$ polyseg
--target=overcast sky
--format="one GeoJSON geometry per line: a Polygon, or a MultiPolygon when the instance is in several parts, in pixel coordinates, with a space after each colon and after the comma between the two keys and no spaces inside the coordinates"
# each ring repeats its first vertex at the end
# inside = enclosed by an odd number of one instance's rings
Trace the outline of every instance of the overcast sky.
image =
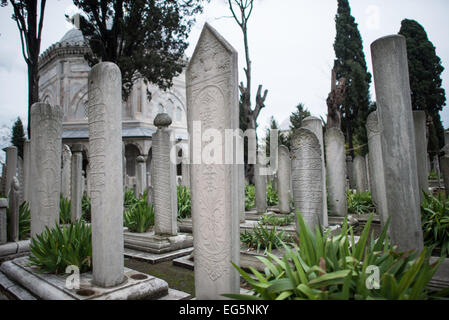
{"type": "MultiPolygon", "coordinates": [[[[326,118],[327,109],[326,99],[330,89],[330,78],[334,57],[333,43],[335,36],[335,16],[337,9],[337,0],[256,0],[255,7],[249,23],[249,45],[253,71],[253,87],[255,92],[259,83],[269,90],[265,109],[261,112],[258,123],[262,131],[267,125],[272,114],[281,123],[286,120],[299,102],[303,102],[313,115],[326,118]]],[[[449,96],[449,43],[448,39],[449,23],[449,0],[350,0],[353,15],[358,23],[362,38],[369,71],[372,72],[370,45],[375,39],[399,32],[401,21],[405,18],[417,20],[425,29],[446,69],[442,75],[444,88],[449,96]]],[[[22,56],[18,29],[11,17],[12,10],[10,5],[0,10],[0,137],[6,133],[18,115],[26,124],[27,118],[27,80],[26,65],[22,56]]],[[[187,56],[191,56],[204,23],[208,22],[230,42],[239,53],[239,66],[240,80],[244,80],[244,58],[243,39],[240,29],[230,15],[226,0],[211,0],[203,14],[197,17],[197,23],[190,36],[187,56]]],[[[74,13],[72,0],[48,0],[47,5],[43,33],[41,52],[60,39],[71,27],[65,20],[64,13],[74,13]]],[[[445,107],[441,114],[445,128],[449,127],[449,107],[445,107]]],[[[373,87],[371,89],[372,99],[375,100],[373,87]]],[[[253,91],[253,102],[256,97],[253,91]]]]}

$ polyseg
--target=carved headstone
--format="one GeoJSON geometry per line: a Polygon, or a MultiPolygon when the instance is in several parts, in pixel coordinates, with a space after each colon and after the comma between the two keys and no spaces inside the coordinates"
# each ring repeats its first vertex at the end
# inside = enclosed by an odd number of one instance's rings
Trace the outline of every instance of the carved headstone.
{"type": "Polygon", "coordinates": [[[9,223],[8,227],[10,239],[10,241],[15,242],[19,242],[19,205],[20,205],[19,201],[20,185],[17,177],[13,177],[13,181],[12,179],[8,197],[9,203],[9,223]]]}
{"type": "Polygon", "coordinates": [[[122,85],[120,69],[114,63],[103,62],[94,66],[89,73],[88,91],[89,101],[88,110],[89,132],[89,163],[90,169],[88,173],[89,190],[91,199],[92,229],[93,282],[102,287],[112,287],[124,282],[124,263],[123,254],[124,250],[123,229],[123,192],[122,169],[122,85]]]}
{"type": "Polygon", "coordinates": [[[61,191],[62,195],[66,198],[70,198],[70,194],[71,190],[70,189],[71,185],[70,181],[71,175],[71,171],[72,153],[67,145],[64,144],[62,148],[62,159],[61,180],[61,191]]]}
{"type": "Polygon", "coordinates": [[[176,164],[170,157],[170,153],[174,146],[174,141],[170,136],[174,133],[167,127],[171,124],[171,120],[167,113],[159,113],[154,120],[154,124],[157,128],[157,132],[153,134],[152,153],[152,158],[153,172],[152,177],[153,195],[155,215],[155,222],[154,229],[156,235],[177,235],[177,204],[176,171],[176,164]]]}
{"type": "Polygon", "coordinates": [[[24,165],[23,160],[19,155],[17,162],[17,176],[19,183],[19,202],[20,204],[23,203],[24,199],[24,165]]]}
{"type": "Polygon", "coordinates": [[[24,201],[28,202],[29,204],[30,200],[30,187],[31,183],[30,178],[31,154],[31,147],[30,140],[26,140],[24,143],[24,149],[23,153],[24,157],[23,161],[24,165],[24,179],[23,183],[24,195],[24,201]]]}
{"type": "Polygon", "coordinates": [[[61,178],[61,158],[62,136],[62,109],[58,106],[54,106],[44,103],[35,103],[31,108],[31,137],[31,148],[32,161],[30,161],[30,181],[33,185],[30,189],[31,231],[32,237],[43,232],[46,226],[52,229],[59,220],[59,210],[61,178]]]}
{"type": "Polygon", "coordinates": [[[417,165],[418,173],[418,179],[420,194],[421,202],[423,197],[422,193],[423,191],[427,193],[429,192],[428,176],[427,161],[427,149],[426,126],[426,115],[425,111],[420,110],[418,111],[413,111],[414,127],[415,138],[416,152],[417,165]]]}
{"type": "Polygon", "coordinates": [[[447,197],[449,197],[449,155],[445,155],[445,156],[440,157],[440,163],[441,171],[443,176],[445,191],[447,197]]]}
{"type": "Polygon", "coordinates": [[[417,250],[421,251],[423,247],[423,237],[421,223],[420,202],[413,120],[406,43],[406,38],[398,34],[381,38],[372,43],[371,47],[379,124],[381,131],[381,141],[388,212],[391,216],[390,229],[390,235],[393,244],[398,246],[399,251],[417,250]]]}
{"type": "Polygon", "coordinates": [[[146,180],[146,167],[145,158],[142,156],[138,156],[136,160],[137,164],[136,173],[136,185],[137,189],[136,192],[138,197],[139,197],[143,195],[146,188],[147,183],[146,180]]]}
{"type": "Polygon", "coordinates": [[[83,182],[82,169],[82,163],[83,155],[82,157],[83,146],[80,144],[76,144],[72,146],[71,169],[71,221],[74,222],[78,221],[81,217],[82,213],[83,182]]]}
{"type": "Polygon", "coordinates": [[[290,203],[291,196],[290,191],[291,167],[290,153],[287,147],[281,144],[278,149],[278,175],[277,173],[278,187],[279,211],[283,214],[288,214],[291,212],[290,203]]]}
{"type": "Polygon", "coordinates": [[[358,192],[364,192],[368,191],[367,171],[365,158],[362,156],[358,155],[354,158],[353,163],[353,169],[354,179],[356,184],[356,188],[358,192]]]}
{"type": "Polygon", "coordinates": [[[0,245],[5,244],[7,241],[7,214],[8,200],[5,198],[0,198],[0,245]]]}
{"type": "Polygon", "coordinates": [[[223,299],[222,293],[239,293],[239,274],[232,265],[231,261],[239,265],[240,251],[240,243],[238,197],[238,165],[226,164],[205,164],[198,161],[207,143],[198,136],[198,124],[205,129],[215,129],[225,138],[225,129],[237,130],[239,126],[238,87],[238,78],[237,53],[210,25],[206,24],[203,30],[187,70],[186,80],[187,84],[188,126],[190,135],[191,181],[192,210],[195,257],[195,290],[197,299],[223,299]],[[200,148],[200,154],[195,153],[200,148]]]}
{"type": "Polygon", "coordinates": [[[305,128],[297,129],[293,132],[291,152],[292,152],[292,168],[293,190],[295,210],[300,212],[308,226],[313,230],[318,226],[322,226],[322,206],[323,202],[322,173],[321,150],[319,140],[313,132],[305,128]]]}
{"type": "Polygon", "coordinates": [[[340,129],[334,127],[326,130],[325,136],[327,171],[327,181],[328,195],[331,212],[339,216],[346,216],[347,212],[346,185],[346,167],[345,144],[345,138],[340,129]]]}
{"type": "Polygon", "coordinates": [[[258,214],[262,214],[266,213],[267,209],[267,180],[268,176],[266,174],[266,165],[262,164],[263,160],[263,156],[259,153],[257,158],[257,162],[255,166],[254,178],[255,186],[255,200],[256,210],[258,214]]]}
{"type": "Polygon", "coordinates": [[[12,146],[5,148],[6,154],[6,185],[6,190],[5,194],[8,194],[11,186],[12,179],[16,176],[17,170],[18,155],[18,151],[17,147],[13,146],[12,146]]]}
{"type": "Polygon", "coordinates": [[[349,189],[355,189],[356,187],[353,170],[353,161],[352,156],[348,155],[346,158],[346,173],[348,181],[348,185],[349,189]]]}

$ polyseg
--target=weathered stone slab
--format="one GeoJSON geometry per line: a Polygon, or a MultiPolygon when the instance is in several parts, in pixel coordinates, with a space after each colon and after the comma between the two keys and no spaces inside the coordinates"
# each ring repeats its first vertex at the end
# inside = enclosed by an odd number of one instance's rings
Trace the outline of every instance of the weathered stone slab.
{"type": "Polygon", "coordinates": [[[368,191],[367,171],[365,158],[362,156],[358,155],[354,158],[353,163],[353,172],[356,185],[356,188],[358,192],[364,192],[368,191]]]}
{"type": "Polygon", "coordinates": [[[136,177],[137,195],[138,197],[142,196],[146,188],[147,183],[146,180],[146,165],[145,158],[142,156],[138,156],[136,160],[137,164],[136,173],[136,177]]]}
{"type": "Polygon", "coordinates": [[[291,211],[290,204],[291,196],[290,189],[291,169],[291,165],[290,152],[286,146],[280,145],[278,152],[278,171],[277,175],[278,181],[278,191],[279,207],[280,213],[285,214],[289,214],[291,211]]]}
{"type": "MultiPolygon", "coordinates": [[[[126,247],[126,241],[125,243],[125,249],[124,253],[125,257],[140,261],[146,262],[151,264],[155,264],[175,259],[184,256],[191,254],[193,251],[193,245],[188,248],[180,249],[163,253],[154,253],[142,251],[135,249],[130,249],[126,247]]],[[[192,240],[193,242],[193,237],[192,240]]]]}
{"type": "Polygon", "coordinates": [[[255,166],[254,178],[255,186],[255,201],[256,209],[258,214],[262,214],[266,213],[267,209],[267,176],[265,172],[266,166],[262,162],[263,156],[259,153],[257,158],[257,162],[255,166]]]}
{"type": "Polygon", "coordinates": [[[425,111],[420,110],[418,111],[413,111],[414,131],[416,151],[416,155],[418,174],[418,181],[420,193],[420,198],[422,202],[423,199],[422,192],[428,193],[429,191],[428,177],[427,160],[427,145],[426,130],[427,132],[426,123],[426,115],[425,111]]]}
{"type": "Polygon", "coordinates": [[[186,72],[188,116],[188,129],[190,134],[191,184],[193,227],[195,254],[195,282],[196,298],[201,299],[223,299],[221,293],[239,293],[239,275],[230,262],[239,263],[239,246],[240,248],[238,193],[238,170],[237,165],[227,164],[222,160],[221,164],[202,164],[198,159],[206,146],[207,142],[198,137],[198,124],[205,129],[215,129],[225,138],[225,129],[230,129],[234,131],[239,128],[238,85],[238,65],[237,53],[210,25],[206,24],[203,30],[186,72]]]}
{"type": "Polygon", "coordinates": [[[108,62],[96,64],[89,73],[88,95],[89,99],[88,113],[89,125],[89,161],[90,169],[88,174],[89,190],[91,198],[92,228],[93,282],[97,285],[103,287],[111,287],[119,285],[125,280],[123,254],[124,247],[123,236],[123,197],[122,168],[122,119],[121,74],[119,69],[115,64],[108,62]]]}
{"type": "Polygon", "coordinates": [[[64,144],[62,148],[62,160],[61,181],[61,192],[64,197],[70,199],[71,183],[71,171],[72,153],[70,150],[69,146],[68,146],[64,144]]]}
{"type": "Polygon", "coordinates": [[[23,156],[24,156],[23,160],[24,166],[24,180],[23,184],[24,192],[24,201],[28,202],[29,204],[30,200],[30,187],[31,183],[30,179],[31,153],[31,147],[30,140],[26,140],[24,143],[24,152],[23,156]]]}
{"type": "Polygon", "coordinates": [[[440,161],[441,171],[443,175],[443,177],[445,189],[446,196],[449,197],[449,155],[444,155],[446,156],[440,157],[440,161]]]}
{"type": "Polygon", "coordinates": [[[8,227],[9,233],[9,239],[11,242],[15,242],[19,241],[19,216],[20,194],[19,196],[20,190],[20,186],[17,177],[13,177],[11,184],[9,193],[8,197],[9,205],[9,223],[8,227]]]}
{"type": "Polygon", "coordinates": [[[31,237],[43,232],[46,226],[50,228],[54,227],[56,223],[59,223],[59,210],[61,178],[61,158],[62,136],[62,118],[63,114],[60,106],[54,106],[44,103],[35,103],[31,108],[31,138],[31,151],[32,159],[30,167],[30,182],[34,185],[30,189],[31,232],[31,237]]]}
{"type": "Polygon", "coordinates": [[[166,236],[168,235],[161,236],[152,231],[144,233],[134,233],[126,231],[124,234],[125,246],[127,248],[133,249],[145,252],[154,253],[159,254],[182,249],[190,247],[193,245],[193,239],[191,235],[183,234],[179,234],[172,236],[166,236]]]}
{"type": "Polygon", "coordinates": [[[0,198],[0,245],[5,244],[7,241],[7,214],[8,200],[5,198],[0,198]]]}
{"type": "Polygon", "coordinates": [[[345,140],[344,135],[340,129],[334,127],[326,130],[325,137],[327,169],[327,183],[328,195],[331,213],[340,216],[347,216],[346,175],[346,169],[345,140]]]}
{"type": "Polygon", "coordinates": [[[292,152],[292,169],[293,191],[295,210],[300,212],[308,226],[313,230],[318,226],[322,226],[322,199],[323,195],[322,182],[322,174],[321,151],[319,140],[313,132],[307,129],[301,128],[293,132],[291,152],[292,152]]]}
{"type": "Polygon", "coordinates": [[[421,225],[419,186],[418,181],[416,155],[410,89],[406,43],[405,37],[398,35],[393,35],[376,40],[371,46],[379,123],[381,131],[381,141],[388,212],[391,216],[390,235],[393,244],[397,245],[400,251],[416,250],[421,251],[423,247],[423,238],[421,225]]]}
{"type": "Polygon", "coordinates": [[[356,186],[353,171],[353,160],[351,156],[349,154],[346,158],[346,173],[348,181],[348,185],[349,189],[356,189],[356,186]]]}
{"type": "Polygon", "coordinates": [[[17,147],[13,146],[11,146],[4,149],[6,153],[6,188],[5,195],[9,194],[9,189],[10,191],[11,184],[13,177],[15,177],[17,173],[18,151],[17,147]]]}
{"type": "Polygon", "coordinates": [[[74,222],[78,221],[81,217],[82,213],[83,181],[82,176],[82,157],[83,146],[80,144],[75,144],[72,148],[72,152],[71,161],[72,161],[71,168],[71,221],[74,222]]]}

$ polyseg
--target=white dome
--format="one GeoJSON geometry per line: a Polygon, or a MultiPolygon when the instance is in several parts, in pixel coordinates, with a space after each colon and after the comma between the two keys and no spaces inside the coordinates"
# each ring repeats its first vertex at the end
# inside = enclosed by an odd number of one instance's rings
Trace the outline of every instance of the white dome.
{"type": "Polygon", "coordinates": [[[60,39],[62,40],[58,41],[62,43],[64,42],[73,43],[77,43],[84,42],[85,40],[82,33],[79,29],[74,28],[70,30],[60,39]]]}

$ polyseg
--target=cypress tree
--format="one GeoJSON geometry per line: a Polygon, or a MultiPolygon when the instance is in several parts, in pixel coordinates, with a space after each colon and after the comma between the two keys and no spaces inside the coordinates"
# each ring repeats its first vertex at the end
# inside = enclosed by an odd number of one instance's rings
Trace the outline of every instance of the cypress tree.
{"type": "Polygon", "coordinates": [[[25,133],[21,119],[18,117],[12,128],[12,132],[11,143],[18,148],[18,154],[23,160],[23,149],[24,143],[26,139],[25,137],[25,133]]]}
{"type": "Polygon", "coordinates": [[[442,83],[441,74],[445,68],[441,65],[441,60],[436,54],[436,49],[429,39],[425,30],[417,21],[404,19],[401,24],[399,34],[405,36],[407,44],[407,50],[409,69],[412,104],[413,110],[424,110],[427,116],[429,128],[429,143],[428,148],[429,152],[433,157],[444,145],[444,131],[439,113],[446,104],[445,90],[441,87],[442,83]]]}
{"type": "Polygon", "coordinates": [[[334,64],[337,79],[345,77],[347,82],[347,88],[342,110],[342,130],[345,134],[352,156],[354,156],[353,150],[355,142],[362,145],[367,143],[367,136],[365,127],[366,119],[371,110],[370,105],[369,87],[371,82],[371,75],[367,69],[361,36],[354,18],[351,14],[351,10],[348,0],[338,0],[338,11],[335,19],[336,23],[336,36],[334,44],[334,49],[336,57],[334,64]]]}

